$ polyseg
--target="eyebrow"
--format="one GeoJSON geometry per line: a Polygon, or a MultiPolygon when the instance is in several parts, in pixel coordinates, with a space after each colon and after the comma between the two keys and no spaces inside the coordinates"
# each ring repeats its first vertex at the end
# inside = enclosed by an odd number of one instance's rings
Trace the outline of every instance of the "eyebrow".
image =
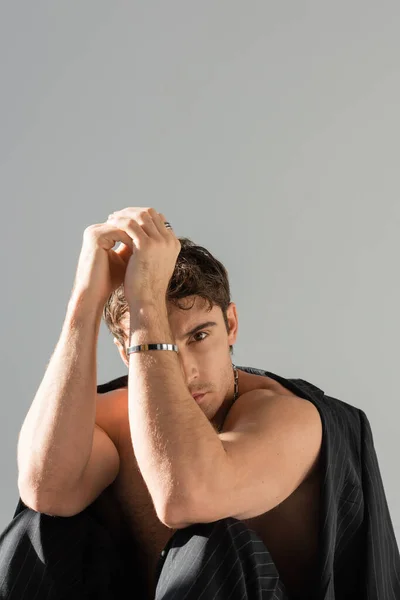
{"type": "Polygon", "coordinates": [[[204,328],[213,326],[217,326],[217,323],[212,321],[208,321],[198,325],[189,331],[179,338],[180,339],[184,339],[194,334],[198,331],[204,328]]]}

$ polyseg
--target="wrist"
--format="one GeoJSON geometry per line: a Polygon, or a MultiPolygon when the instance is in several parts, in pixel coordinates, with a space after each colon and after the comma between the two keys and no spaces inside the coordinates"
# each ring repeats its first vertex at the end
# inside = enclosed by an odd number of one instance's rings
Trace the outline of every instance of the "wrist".
{"type": "Polygon", "coordinates": [[[91,320],[99,323],[100,325],[105,302],[101,302],[93,298],[93,295],[88,292],[84,292],[74,291],[69,299],[67,307],[67,316],[73,320],[80,321],[86,321],[91,320]]]}
{"type": "Polygon", "coordinates": [[[133,302],[128,302],[130,317],[134,319],[144,319],[158,315],[167,316],[167,311],[165,303],[159,302],[155,300],[136,300],[133,302]]]}
{"type": "Polygon", "coordinates": [[[129,340],[129,345],[134,345],[142,343],[173,343],[168,317],[167,309],[165,304],[157,303],[141,303],[129,304],[130,317],[129,340]]]}

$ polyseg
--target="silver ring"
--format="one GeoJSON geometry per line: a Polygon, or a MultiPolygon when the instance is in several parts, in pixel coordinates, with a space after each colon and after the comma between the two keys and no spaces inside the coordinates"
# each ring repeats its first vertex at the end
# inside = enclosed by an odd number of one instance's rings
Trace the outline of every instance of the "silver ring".
{"type": "Polygon", "coordinates": [[[167,228],[172,230],[172,227],[169,222],[164,222],[164,223],[166,227],[167,228]]]}

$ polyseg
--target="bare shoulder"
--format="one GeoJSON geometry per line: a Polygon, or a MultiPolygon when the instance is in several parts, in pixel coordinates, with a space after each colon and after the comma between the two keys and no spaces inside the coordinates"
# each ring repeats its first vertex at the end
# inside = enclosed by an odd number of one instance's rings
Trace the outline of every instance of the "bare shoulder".
{"type": "Polygon", "coordinates": [[[95,422],[97,426],[104,430],[118,448],[119,444],[119,438],[122,416],[126,408],[127,394],[127,388],[120,388],[103,393],[97,393],[96,406],[96,413],[95,422]]]}
{"type": "Polygon", "coordinates": [[[320,439],[322,432],[322,424],[318,409],[313,403],[290,392],[286,394],[280,390],[272,389],[258,388],[246,392],[239,397],[228,413],[224,425],[224,431],[240,430],[245,431],[267,431],[271,434],[274,429],[277,435],[292,426],[294,431],[299,429],[302,423],[308,432],[314,430],[316,437],[320,439]]]}

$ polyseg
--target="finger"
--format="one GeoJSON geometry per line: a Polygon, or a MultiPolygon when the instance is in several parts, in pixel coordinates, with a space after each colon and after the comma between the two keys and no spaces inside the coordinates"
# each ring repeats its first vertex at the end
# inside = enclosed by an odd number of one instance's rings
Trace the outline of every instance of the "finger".
{"type": "Polygon", "coordinates": [[[154,221],[152,216],[148,212],[144,212],[140,215],[131,216],[129,215],[117,214],[109,215],[108,221],[120,227],[130,235],[132,234],[132,239],[134,239],[134,235],[139,236],[141,233],[142,239],[149,237],[156,238],[159,234],[159,230],[154,221]]]}
{"type": "Polygon", "coordinates": [[[151,236],[148,236],[143,227],[136,220],[131,217],[117,217],[110,222],[115,224],[119,227],[130,237],[133,243],[136,248],[140,248],[143,242],[151,236]]]}
{"type": "Polygon", "coordinates": [[[133,253],[133,243],[131,239],[131,245],[129,246],[124,243],[121,242],[117,249],[112,250],[125,262],[127,262],[132,255],[133,253]]]}
{"type": "Polygon", "coordinates": [[[155,230],[154,228],[151,233],[155,233],[158,232],[158,234],[164,235],[165,233],[165,229],[166,229],[162,218],[158,212],[153,208],[149,208],[148,210],[147,208],[147,213],[151,218],[153,222],[155,230]]]}
{"type": "Polygon", "coordinates": [[[108,218],[109,221],[117,223],[122,221],[122,219],[132,219],[139,224],[148,237],[156,237],[157,233],[163,235],[165,234],[166,229],[157,211],[151,207],[127,207],[127,208],[111,213],[108,218]]]}
{"type": "Polygon", "coordinates": [[[150,210],[154,210],[154,215],[153,219],[158,231],[161,235],[165,237],[166,234],[168,234],[169,230],[165,225],[166,220],[164,216],[153,209],[150,210]]]}
{"type": "Polygon", "coordinates": [[[118,253],[124,251],[124,248],[129,248],[130,252],[133,253],[133,243],[132,239],[125,231],[111,223],[107,223],[108,227],[108,234],[111,239],[115,242],[114,247],[118,242],[120,245],[114,251],[118,253]]]}
{"type": "Polygon", "coordinates": [[[162,233],[168,235],[169,237],[172,233],[174,235],[172,228],[166,226],[165,223],[168,221],[163,213],[159,213],[161,228],[162,226],[162,233]]]}

